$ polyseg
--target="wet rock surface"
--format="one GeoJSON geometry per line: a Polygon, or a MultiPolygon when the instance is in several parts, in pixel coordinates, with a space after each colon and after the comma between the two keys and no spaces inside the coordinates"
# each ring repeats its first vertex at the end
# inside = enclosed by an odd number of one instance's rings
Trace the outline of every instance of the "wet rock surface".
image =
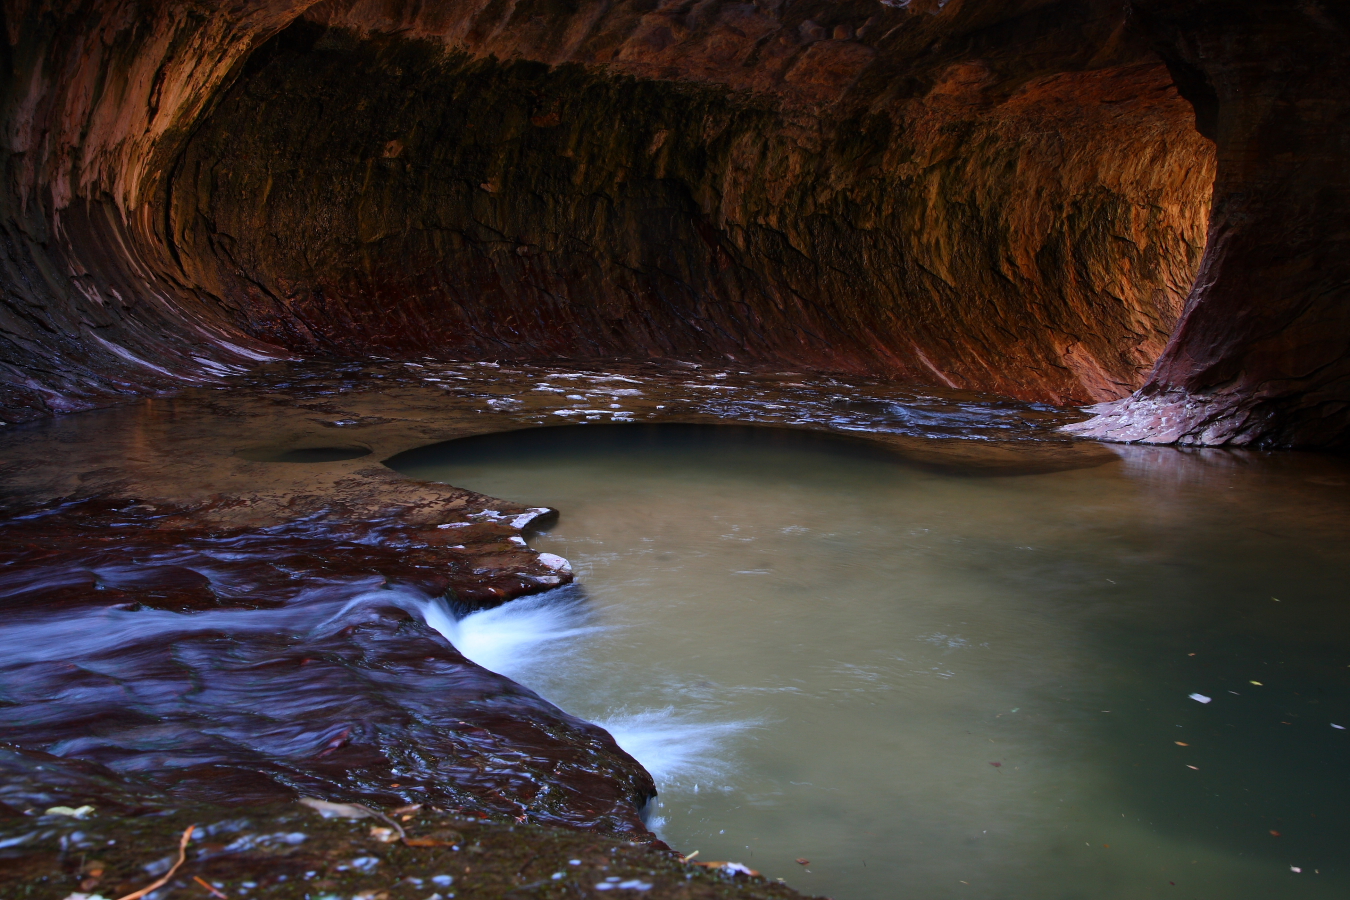
{"type": "Polygon", "coordinates": [[[115,898],[150,885],[173,865],[183,830],[196,826],[182,865],[154,896],[309,898],[323,896],[357,897],[366,900],[425,900],[430,897],[571,897],[636,896],[660,898],[786,898],[802,896],[781,885],[723,869],[684,864],[661,843],[483,821],[425,807],[389,811],[415,847],[399,842],[393,829],[378,819],[325,818],[297,804],[273,804],[244,810],[195,805],[143,810],[136,817],[112,817],[93,809],[81,820],[36,809],[0,816],[0,888],[8,897],[61,898],[77,892],[115,898]]]}
{"type": "Polygon", "coordinates": [[[143,505],[90,500],[35,514],[1,525],[0,590],[6,612],[0,698],[6,712],[2,738],[19,746],[93,763],[160,788],[173,797],[243,804],[302,794],[379,803],[424,802],[583,828],[644,831],[636,812],[654,792],[651,778],[602,731],[570,717],[511,682],[466,660],[421,620],[422,607],[439,596],[469,608],[557,584],[562,576],[512,577],[499,526],[471,524],[421,536],[385,526],[354,530],[303,522],[268,529],[206,532],[182,526],[192,517],[180,509],[145,511],[143,505]]]}
{"type": "Polygon", "coordinates": [[[363,366],[308,363],[278,366],[232,385],[25,426],[0,435],[0,468],[8,493],[0,526],[1,738],[12,775],[2,801],[9,809],[90,805],[127,812],[185,802],[254,804],[309,795],[390,806],[421,802],[511,821],[645,834],[638,812],[653,793],[652,780],[607,734],[466,660],[424,621],[430,605],[446,610],[480,608],[571,581],[567,562],[530,551],[523,537],[555,513],[400,476],[378,461],[436,441],[506,430],[576,422],[732,422],[797,427],[879,443],[909,464],[1004,475],[1102,464],[1116,456],[1095,445],[1070,441],[1054,430],[1069,419],[1057,410],[972,395],[915,392],[875,380],[824,379],[798,373],[660,365],[547,367],[390,362],[363,366]],[[330,445],[369,447],[367,457],[258,462],[247,449],[330,445]]]}

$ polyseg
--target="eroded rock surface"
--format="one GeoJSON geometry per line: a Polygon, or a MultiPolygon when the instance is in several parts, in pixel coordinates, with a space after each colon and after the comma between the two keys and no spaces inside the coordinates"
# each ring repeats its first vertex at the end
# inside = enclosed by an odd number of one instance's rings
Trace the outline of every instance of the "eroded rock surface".
{"type": "Polygon", "coordinates": [[[1196,105],[1198,126],[1217,143],[1218,162],[1207,252],[1174,336],[1144,387],[1130,399],[1101,407],[1096,418],[1073,430],[1082,435],[1117,440],[1216,445],[1345,446],[1350,440],[1350,237],[1343,223],[1350,208],[1350,53],[1350,13],[1343,3],[1320,2],[1290,4],[1240,1],[1133,0],[1136,17],[1167,61],[1181,90],[1196,105]]]}
{"type": "Polygon", "coordinates": [[[121,394],[221,376],[236,367],[285,353],[436,354],[502,358],[684,357],[788,362],[1066,403],[1119,398],[1140,384],[1171,330],[1201,254],[1214,156],[1159,54],[1119,2],[795,3],[536,6],[261,0],[229,5],[16,3],[7,11],[12,77],[5,92],[11,171],[4,194],[8,421],[109,402],[121,394]]]}
{"type": "Polygon", "coordinates": [[[325,4],[260,50],[188,144],[171,185],[173,241],[192,280],[241,307],[251,333],[293,349],[498,358],[663,356],[690,359],[782,360],[831,370],[875,373],[1062,403],[1119,397],[1137,385],[1165,341],[1201,251],[1212,155],[1162,64],[1103,7],[1061,3],[1053,10],[985,10],[949,20],[864,6],[769,10],[734,3],[634,17],[610,10],[561,47],[552,40],[570,30],[490,29],[456,9],[388,16],[385,6],[325,4]]]}

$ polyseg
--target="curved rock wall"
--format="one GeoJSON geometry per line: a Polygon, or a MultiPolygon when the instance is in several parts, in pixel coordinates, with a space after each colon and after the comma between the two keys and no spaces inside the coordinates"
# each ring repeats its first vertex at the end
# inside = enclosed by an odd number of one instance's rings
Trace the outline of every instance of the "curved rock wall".
{"type": "Polygon", "coordinates": [[[1335,2],[1278,3],[1243,0],[1133,0],[1140,20],[1197,107],[1200,125],[1218,142],[1218,170],[1206,257],[1172,341],[1143,389],[1131,399],[1102,408],[1098,417],[1075,429],[1081,434],[1109,439],[1173,443],[1343,447],[1350,442],[1350,230],[1345,226],[1350,197],[1350,8],[1335,2]]]}
{"type": "Polygon", "coordinates": [[[1141,384],[1171,333],[1204,248],[1215,155],[1195,124],[1219,142],[1219,192],[1205,269],[1170,349],[1130,411],[1172,395],[1263,398],[1266,427],[1177,432],[1166,422],[1102,434],[1130,439],[1333,443],[1343,431],[1344,302],[1331,219],[1344,206],[1339,75],[1314,72],[1344,30],[1344,14],[1311,0],[1291,14],[1281,3],[1226,0],[914,0],[894,6],[858,1],[484,3],[323,0],[10,2],[5,4],[7,181],[0,193],[5,244],[0,344],[9,421],[221,373],[248,360],[289,352],[530,358],[612,356],[721,357],[877,373],[1064,403],[1117,399],[1141,384]],[[1327,53],[1297,50],[1311,33],[1327,53]],[[1278,424],[1313,415],[1317,428],[1278,424]]]}
{"type": "MultiPolygon", "coordinates": [[[[747,96],[702,83],[637,79],[570,63],[552,66],[445,51],[443,44],[297,25],[261,51],[192,139],[172,183],[174,242],[194,281],[240,304],[255,335],[298,349],[491,357],[712,357],[880,373],[1061,403],[1120,397],[1136,386],[1163,346],[1199,259],[1211,172],[1208,148],[1162,66],[1129,46],[1111,48],[1103,22],[1070,19],[1031,72],[1021,57],[1000,59],[960,46],[899,76],[872,74],[878,52],[857,40],[802,40],[802,28],[787,29],[800,69],[821,46],[858,67],[840,100],[821,110],[789,79],[780,96],[767,68],[781,61],[747,61],[741,76],[762,79],[768,90],[747,96]],[[1093,68],[1076,56],[1088,41],[1100,48],[1093,68]]],[[[832,32],[868,31],[865,21],[833,26],[832,32]]]]}
{"type": "Polygon", "coordinates": [[[303,8],[303,3],[216,4],[122,0],[74,0],[52,3],[12,1],[3,5],[5,36],[0,102],[3,119],[4,180],[0,204],[0,421],[11,422],[105,404],[126,396],[217,376],[277,353],[244,336],[221,310],[184,281],[158,231],[165,165],[220,87],[262,35],[274,32],[303,8]]]}

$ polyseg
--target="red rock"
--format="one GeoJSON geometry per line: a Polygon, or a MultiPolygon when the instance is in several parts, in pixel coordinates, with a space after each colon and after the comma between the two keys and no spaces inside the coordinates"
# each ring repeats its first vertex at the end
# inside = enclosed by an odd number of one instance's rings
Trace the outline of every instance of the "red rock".
{"type": "Polygon", "coordinates": [[[1347,250],[1347,21],[1337,5],[1253,0],[911,3],[902,8],[825,1],[528,7],[388,0],[250,0],[208,9],[182,0],[96,0],[97,14],[82,3],[13,2],[5,11],[12,72],[3,89],[9,170],[0,195],[4,248],[0,266],[0,419],[18,421],[211,378],[264,357],[301,353],[569,358],[610,356],[750,359],[908,379],[1061,403],[1121,400],[1079,431],[1111,439],[1322,446],[1345,441],[1350,386],[1347,250]]]}

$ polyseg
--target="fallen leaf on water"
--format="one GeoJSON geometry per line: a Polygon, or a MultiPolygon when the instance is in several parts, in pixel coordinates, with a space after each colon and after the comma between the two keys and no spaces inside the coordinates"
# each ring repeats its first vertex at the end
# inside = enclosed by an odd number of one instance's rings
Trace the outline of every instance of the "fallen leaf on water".
{"type": "Polygon", "coordinates": [[[759,872],[749,868],[740,863],[724,861],[713,861],[711,862],[695,862],[692,864],[711,869],[719,869],[731,874],[744,874],[753,877],[759,876],[759,872]]]}
{"type": "MultiPolygon", "coordinates": [[[[366,818],[374,818],[382,821],[393,829],[402,841],[407,842],[406,833],[402,827],[383,813],[360,804],[350,803],[338,803],[308,797],[299,799],[299,803],[317,811],[326,818],[337,817],[357,819],[366,818]]],[[[412,846],[441,846],[437,843],[424,844],[420,843],[412,846]]]]}
{"type": "Polygon", "coordinates": [[[325,817],[337,817],[359,819],[368,817],[377,818],[382,817],[375,810],[359,804],[349,803],[339,803],[306,797],[299,800],[299,803],[315,810],[325,817]]]}
{"type": "Polygon", "coordinates": [[[51,815],[60,815],[80,819],[86,819],[96,808],[88,804],[77,808],[73,808],[65,806],[56,806],[46,809],[44,814],[51,815]]]}

